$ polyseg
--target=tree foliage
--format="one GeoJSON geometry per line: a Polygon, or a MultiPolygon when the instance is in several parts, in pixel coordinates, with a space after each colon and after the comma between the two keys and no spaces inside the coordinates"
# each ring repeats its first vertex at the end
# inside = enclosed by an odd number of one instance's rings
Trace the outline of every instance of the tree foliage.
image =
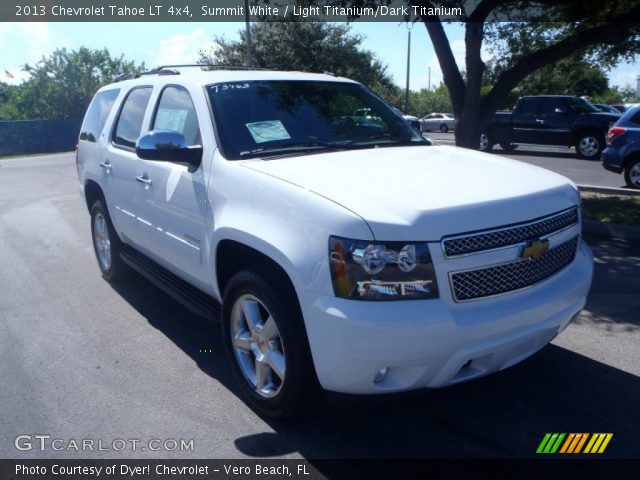
{"type": "MultiPolygon", "coordinates": [[[[96,90],[110,82],[119,74],[136,72],[144,69],[144,64],[137,66],[134,62],[124,60],[123,56],[113,58],[106,49],[94,50],[84,47],[70,51],[65,48],[55,50],[50,56],[44,57],[34,65],[26,64],[23,68],[30,76],[28,80],[11,90],[8,101],[5,105],[6,112],[14,118],[31,119],[74,118],[83,116],[96,90]]],[[[5,111],[0,108],[0,114],[5,111]]]]}
{"type": "MultiPolygon", "coordinates": [[[[393,90],[393,82],[384,65],[378,60],[373,52],[361,48],[363,39],[362,35],[352,34],[348,25],[336,25],[327,23],[300,21],[292,22],[274,21],[250,24],[253,50],[253,66],[281,70],[289,70],[321,73],[327,71],[357,80],[373,88],[389,89],[393,90]]],[[[210,52],[201,52],[199,63],[239,65],[247,65],[246,33],[244,29],[240,29],[240,40],[228,40],[223,37],[215,37],[214,41],[217,47],[210,52]]]]}
{"type": "Polygon", "coordinates": [[[19,119],[20,116],[16,109],[15,102],[15,98],[18,90],[17,86],[10,85],[4,82],[0,82],[0,120],[10,120],[19,119]]]}
{"type": "MultiPolygon", "coordinates": [[[[521,81],[505,98],[498,106],[498,108],[512,108],[519,97],[527,95],[573,95],[597,98],[607,95],[610,90],[609,83],[605,69],[596,63],[588,61],[578,56],[573,56],[542,68],[532,73],[521,81]]],[[[483,84],[485,88],[482,92],[487,93],[500,75],[502,71],[495,65],[496,61],[487,62],[483,84]]]]}

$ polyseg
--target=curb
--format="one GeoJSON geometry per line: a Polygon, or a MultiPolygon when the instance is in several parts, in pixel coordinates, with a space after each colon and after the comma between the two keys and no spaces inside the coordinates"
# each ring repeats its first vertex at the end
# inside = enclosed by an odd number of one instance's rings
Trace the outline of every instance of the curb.
{"type": "Polygon", "coordinates": [[[633,227],[624,225],[612,224],[590,220],[583,220],[583,232],[599,236],[630,240],[640,241],[640,227],[633,227]]]}
{"type": "Polygon", "coordinates": [[[638,190],[627,188],[619,188],[607,187],[588,185],[578,185],[578,189],[582,192],[589,192],[598,193],[619,195],[636,196],[640,196],[640,190],[638,190]]]}

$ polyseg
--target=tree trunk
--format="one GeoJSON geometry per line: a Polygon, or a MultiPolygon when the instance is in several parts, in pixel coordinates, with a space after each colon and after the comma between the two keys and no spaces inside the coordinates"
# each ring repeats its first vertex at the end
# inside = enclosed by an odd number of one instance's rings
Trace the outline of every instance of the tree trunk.
{"type": "Polygon", "coordinates": [[[463,104],[456,127],[455,134],[457,146],[474,149],[478,148],[479,144],[481,125],[481,119],[480,110],[482,77],[485,67],[481,57],[481,49],[483,38],[484,22],[468,22],[465,26],[465,39],[466,51],[465,55],[466,73],[466,90],[463,104]]]}
{"type": "Polygon", "coordinates": [[[478,149],[480,140],[481,131],[478,111],[470,112],[463,111],[463,114],[456,120],[455,139],[456,146],[473,149],[478,149]]]}

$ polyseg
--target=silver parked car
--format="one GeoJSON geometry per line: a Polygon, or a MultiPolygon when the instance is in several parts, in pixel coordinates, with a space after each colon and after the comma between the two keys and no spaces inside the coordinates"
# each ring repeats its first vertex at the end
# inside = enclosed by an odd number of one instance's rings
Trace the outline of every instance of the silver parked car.
{"type": "Polygon", "coordinates": [[[432,113],[420,119],[421,128],[423,132],[424,131],[439,130],[444,133],[454,129],[455,123],[455,119],[450,114],[444,113],[432,113]]]}

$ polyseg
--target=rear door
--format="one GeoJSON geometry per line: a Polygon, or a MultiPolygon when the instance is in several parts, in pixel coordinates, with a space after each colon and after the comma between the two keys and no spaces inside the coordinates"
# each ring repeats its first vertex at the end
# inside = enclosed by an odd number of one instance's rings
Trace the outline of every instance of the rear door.
{"type": "MultiPolygon", "coordinates": [[[[191,172],[187,166],[175,163],[139,159],[137,176],[143,180],[136,190],[136,203],[142,231],[140,247],[142,251],[154,260],[183,278],[203,288],[209,283],[209,270],[203,265],[202,250],[205,240],[205,226],[209,205],[207,199],[207,187],[202,165],[191,172]]],[[[150,123],[150,130],[170,130],[183,134],[189,146],[202,145],[199,119],[190,94],[183,86],[167,85],[159,94],[150,123]]]]}
{"type": "Polygon", "coordinates": [[[531,98],[524,98],[521,100],[512,116],[513,128],[512,143],[536,143],[539,136],[539,129],[540,125],[538,117],[541,102],[540,98],[533,97],[531,98]]]}
{"type": "Polygon", "coordinates": [[[127,94],[115,120],[110,139],[107,143],[103,157],[103,168],[108,179],[107,183],[109,187],[107,197],[109,211],[117,230],[125,242],[134,245],[138,245],[140,241],[140,230],[138,226],[141,220],[134,198],[140,186],[136,180],[139,160],[135,152],[135,145],[141,131],[152,89],[151,85],[132,88],[127,94]]]}
{"type": "Polygon", "coordinates": [[[570,111],[565,99],[560,97],[548,97],[543,99],[539,114],[539,130],[536,143],[552,145],[571,145],[571,135],[573,119],[573,115],[570,111]]]}

